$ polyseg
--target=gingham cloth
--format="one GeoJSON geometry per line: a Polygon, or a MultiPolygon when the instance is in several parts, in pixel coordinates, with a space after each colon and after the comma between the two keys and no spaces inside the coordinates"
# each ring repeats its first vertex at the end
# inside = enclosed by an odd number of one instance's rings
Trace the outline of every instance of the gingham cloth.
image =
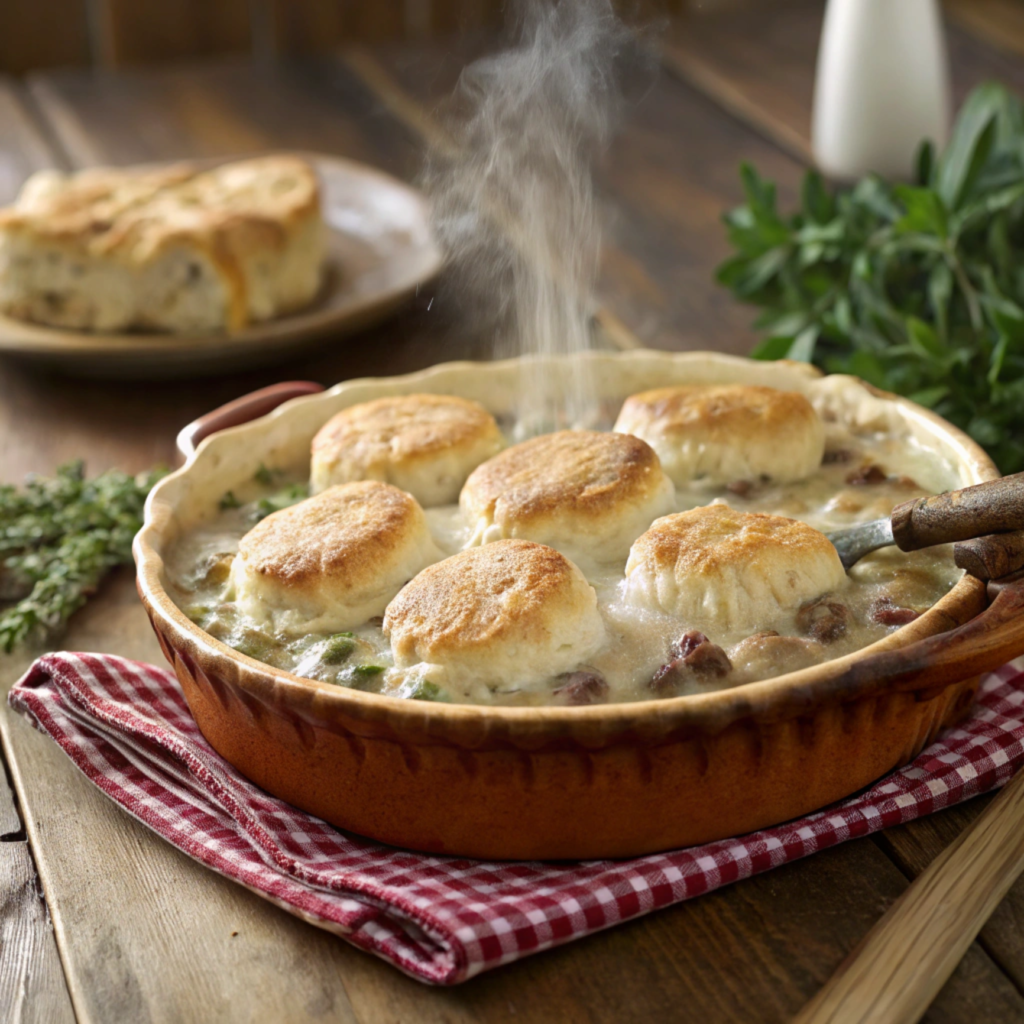
{"type": "Polygon", "coordinates": [[[950,730],[912,763],[854,797],[794,822],[734,839],[626,861],[491,863],[405,852],[345,833],[272,797],[245,780],[206,743],[190,715],[175,677],[165,670],[111,656],[62,652],[41,658],[13,688],[8,701],[54,739],[94,784],[145,825],[204,865],[252,889],[282,907],[387,960],[417,979],[436,984],[456,984],[481,972],[711,890],[825,848],[937,810],[1005,784],[1024,759],[1024,670],[1010,665],[984,678],[973,715],[960,727],[950,730]]]}

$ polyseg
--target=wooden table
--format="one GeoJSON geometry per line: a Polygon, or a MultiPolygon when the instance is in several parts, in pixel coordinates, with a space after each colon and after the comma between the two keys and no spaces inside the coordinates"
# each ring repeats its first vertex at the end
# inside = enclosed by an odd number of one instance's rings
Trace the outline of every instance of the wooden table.
{"type": "MultiPolygon", "coordinates": [[[[431,990],[219,878],[160,841],[89,786],[52,743],[3,708],[0,729],[12,792],[0,774],[0,1019],[45,1022],[225,1021],[468,1022],[690,1020],[706,1022],[786,1020],[810,997],[912,879],[985,807],[986,798],[847,845],[484,976],[454,990],[431,990]]],[[[727,252],[718,215],[739,198],[737,163],[746,158],[779,183],[783,203],[792,202],[807,155],[810,93],[820,7],[809,0],[749,13],[739,20],[707,15],[676,26],[663,38],[663,74],[634,109],[600,173],[600,191],[610,227],[601,275],[599,335],[605,344],[747,351],[751,315],[711,283],[713,266],[727,252]]],[[[485,39],[351,50],[299,66],[257,67],[238,61],[100,75],[71,71],[0,83],[0,201],[9,201],[23,177],[37,167],[119,163],[292,147],[345,155],[412,178],[424,146],[440,131],[431,109],[485,39]]],[[[115,465],[134,471],[172,458],[175,431],[196,415],[236,395],[284,377],[333,382],[356,375],[405,372],[440,360],[486,354],[433,289],[393,322],[313,358],[203,381],[126,383],[63,379],[15,362],[0,363],[0,478],[12,481],[84,454],[93,472],[115,465]]],[[[1024,886],[1018,884],[1000,906],[928,1013],[931,1021],[1024,1021],[1024,886]]],[[[1007,0],[963,0],[949,8],[957,96],[982,78],[997,77],[1024,88],[1024,25],[1007,18],[1007,0]]],[[[75,620],[64,645],[162,661],[125,571],[75,620]]],[[[7,658],[1,675],[8,686],[27,661],[7,658]]]]}

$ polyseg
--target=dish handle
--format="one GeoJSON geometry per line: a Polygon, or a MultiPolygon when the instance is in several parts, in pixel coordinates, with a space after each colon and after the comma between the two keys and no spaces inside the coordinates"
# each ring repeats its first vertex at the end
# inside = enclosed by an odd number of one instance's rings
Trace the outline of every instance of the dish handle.
{"type": "Polygon", "coordinates": [[[905,647],[879,653],[849,665],[834,682],[862,686],[872,683],[877,687],[900,691],[914,692],[921,699],[929,699],[951,685],[996,669],[1024,653],[1024,570],[987,583],[989,605],[972,619],[953,629],[912,643],[905,647]]]}
{"type": "Polygon", "coordinates": [[[199,444],[207,437],[222,430],[245,423],[265,415],[292,398],[319,393],[326,389],[321,384],[310,381],[290,381],[271,385],[235,399],[201,416],[184,427],[177,435],[177,447],[182,457],[187,461],[194,455],[199,444]]]}

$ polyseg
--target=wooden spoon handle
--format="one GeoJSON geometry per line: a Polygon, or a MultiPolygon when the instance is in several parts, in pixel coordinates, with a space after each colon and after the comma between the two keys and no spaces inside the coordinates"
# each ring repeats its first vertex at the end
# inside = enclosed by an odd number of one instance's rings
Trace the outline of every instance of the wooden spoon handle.
{"type": "Polygon", "coordinates": [[[1011,533],[995,534],[959,542],[954,547],[954,563],[976,578],[987,581],[1007,576],[1024,568],[1024,530],[1011,533]]]}
{"type": "Polygon", "coordinates": [[[893,511],[891,519],[894,541],[901,550],[909,551],[941,544],[965,540],[983,535],[1024,529],[1024,472],[956,491],[912,500],[897,506],[893,511]]]}
{"type": "Polygon", "coordinates": [[[962,958],[983,925],[1024,868],[1024,771],[1018,774],[972,826],[930,864],[852,952],[828,982],[795,1019],[794,1024],[912,1024],[919,1020],[962,958]]]}

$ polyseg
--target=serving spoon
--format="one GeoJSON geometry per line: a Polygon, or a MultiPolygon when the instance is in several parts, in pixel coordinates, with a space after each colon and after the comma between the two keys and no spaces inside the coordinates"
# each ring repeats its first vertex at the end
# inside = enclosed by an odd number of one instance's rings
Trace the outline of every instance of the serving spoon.
{"type": "MultiPolygon", "coordinates": [[[[934,496],[914,499],[896,506],[890,517],[829,533],[828,538],[835,546],[846,571],[872,551],[893,545],[906,552],[942,544],[975,540],[993,534],[1005,534],[1024,530],[1024,472],[934,496]]],[[[1004,541],[990,550],[986,544],[958,545],[955,564],[982,579],[998,578],[1024,567],[1024,535],[1009,543],[1004,541]]]]}

